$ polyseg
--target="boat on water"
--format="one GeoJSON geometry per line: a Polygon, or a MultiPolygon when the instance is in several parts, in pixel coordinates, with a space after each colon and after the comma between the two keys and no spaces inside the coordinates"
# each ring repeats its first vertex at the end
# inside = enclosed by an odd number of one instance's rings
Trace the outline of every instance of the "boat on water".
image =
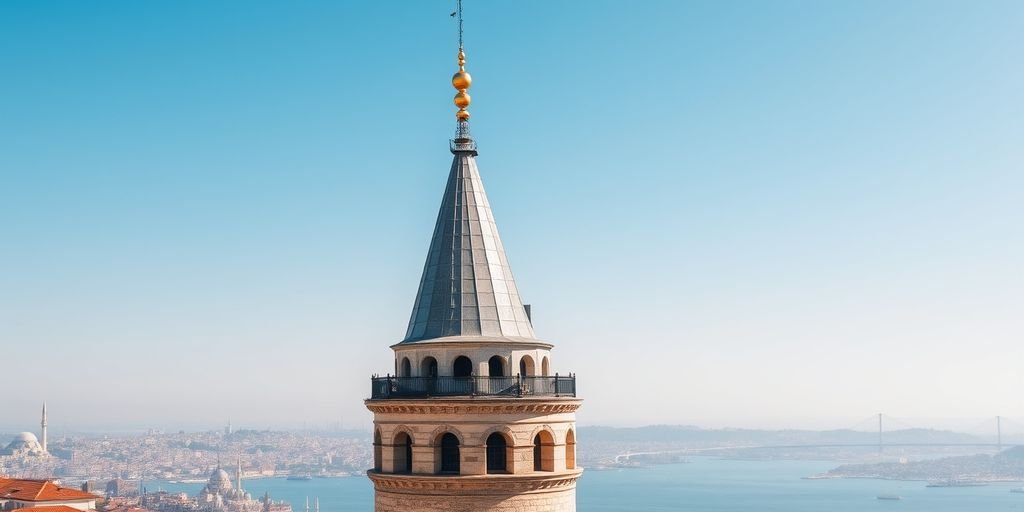
{"type": "Polygon", "coordinates": [[[888,500],[895,501],[902,500],[902,497],[898,495],[892,494],[881,494],[876,497],[876,499],[881,500],[888,500]]]}
{"type": "Polygon", "coordinates": [[[974,487],[987,486],[989,483],[974,480],[950,479],[949,480],[935,481],[930,482],[925,486],[930,488],[949,487],[974,487]]]}
{"type": "Polygon", "coordinates": [[[312,475],[308,474],[302,474],[298,475],[290,475],[285,479],[296,481],[308,481],[313,479],[312,475]]]}

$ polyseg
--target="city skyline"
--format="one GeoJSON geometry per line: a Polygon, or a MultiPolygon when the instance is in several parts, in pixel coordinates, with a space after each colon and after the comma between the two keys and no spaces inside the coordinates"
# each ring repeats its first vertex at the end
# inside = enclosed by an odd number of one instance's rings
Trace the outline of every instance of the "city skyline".
{"type": "MultiPolygon", "coordinates": [[[[1024,236],[1014,220],[1024,218],[1022,128],[1024,72],[1014,61],[1024,8],[1009,1],[966,6],[945,1],[816,6],[809,3],[684,3],[551,5],[472,2],[465,7],[474,27],[465,35],[474,75],[473,125],[485,181],[524,302],[531,304],[537,335],[557,343],[556,357],[580,374],[581,425],[673,423],[707,426],[841,426],[879,411],[906,417],[1024,417],[1014,398],[1024,379],[1016,368],[1024,326],[1018,315],[1024,236]]],[[[4,373],[13,382],[34,382],[5,402],[5,422],[31,424],[43,399],[49,403],[51,433],[121,425],[137,428],[284,427],[318,424],[368,429],[369,369],[391,373],[389,349],[405,332],[446,172],[453,124],[449,82],[456,33],[445,2],[178,5],[167,2],[96,7],[56,2],[0,5],[0,58],[14,78],[0,85],[0,169],[7,185],[0,195],[8,248],[0,254],[0,334],[4,346],[33,351],[50,378],[38,379],[39,365],[13,365],[4,373]]]]}

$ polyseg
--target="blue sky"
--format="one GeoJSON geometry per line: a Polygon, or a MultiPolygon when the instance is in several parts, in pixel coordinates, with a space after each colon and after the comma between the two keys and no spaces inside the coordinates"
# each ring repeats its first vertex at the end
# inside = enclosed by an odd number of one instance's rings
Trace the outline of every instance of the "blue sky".
{"type": "MultiPolygon", "coordinates": [[[[473,75],[473,129],[481,149],[479,163],[514,271],[540,336],[556,344],[554,369],[579,373],[584,423],[772,426],[845,426],[880,410],[896,417],[1024,417],[1021,390],[1024,184],[1023,5],[1019,2],[675,2],[489,2],[466,0],[466,66],[473,75]]],[[[33,363],[4,365],[9,388],[0,427],[29,428],[44,397],[51,403],[51,423],[69,429],[123,426],[195,428],[233,421],[246,426],[366,425],[367,376],[391,368],[390,346],[404,333],[451,155],[446,148],[454,126],[449,77],[455,70],[456,36],[451,2],[84,2],[14,1],[0,4],[0,341],[9,357],[33,363]]]]}

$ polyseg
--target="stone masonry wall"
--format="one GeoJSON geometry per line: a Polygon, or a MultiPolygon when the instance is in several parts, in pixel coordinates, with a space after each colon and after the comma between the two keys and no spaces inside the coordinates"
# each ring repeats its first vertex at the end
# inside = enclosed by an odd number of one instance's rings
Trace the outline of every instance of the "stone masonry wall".
{"type": "Polygon", "coordinates": [[[575,487],[558,491],[505,496],[474,496],[408,495],[377,490],[375,494],[375,512],[552,512],[576,512],[575,487]]]}

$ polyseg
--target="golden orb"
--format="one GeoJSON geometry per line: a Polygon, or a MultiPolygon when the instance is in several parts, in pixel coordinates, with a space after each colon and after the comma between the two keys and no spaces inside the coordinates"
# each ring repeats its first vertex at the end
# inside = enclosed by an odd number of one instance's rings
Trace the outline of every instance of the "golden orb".
{"type": "Polygon", "coordinates": [[[461,109],[456,112],[456,115],[457,119],[462,120],[468,120],[470,116],[470,113],[464,109],[461,109]]]}
{"type": "Polygon", "coordinates": [[[472,79],[471,75],[467,72],[463,71],[459,71],[453,75],[452,80],[452,84],[456,90],[463,90],[467,89],[471,87],[472,79]]]}
{"type": "Polygon", "coordinates": [[[471,98],[469,94],[464,91],[460,91],[455,95],[454,100],[455,105],[461,108],[465,108],[469,106],[471,102],[471,98]]]}

